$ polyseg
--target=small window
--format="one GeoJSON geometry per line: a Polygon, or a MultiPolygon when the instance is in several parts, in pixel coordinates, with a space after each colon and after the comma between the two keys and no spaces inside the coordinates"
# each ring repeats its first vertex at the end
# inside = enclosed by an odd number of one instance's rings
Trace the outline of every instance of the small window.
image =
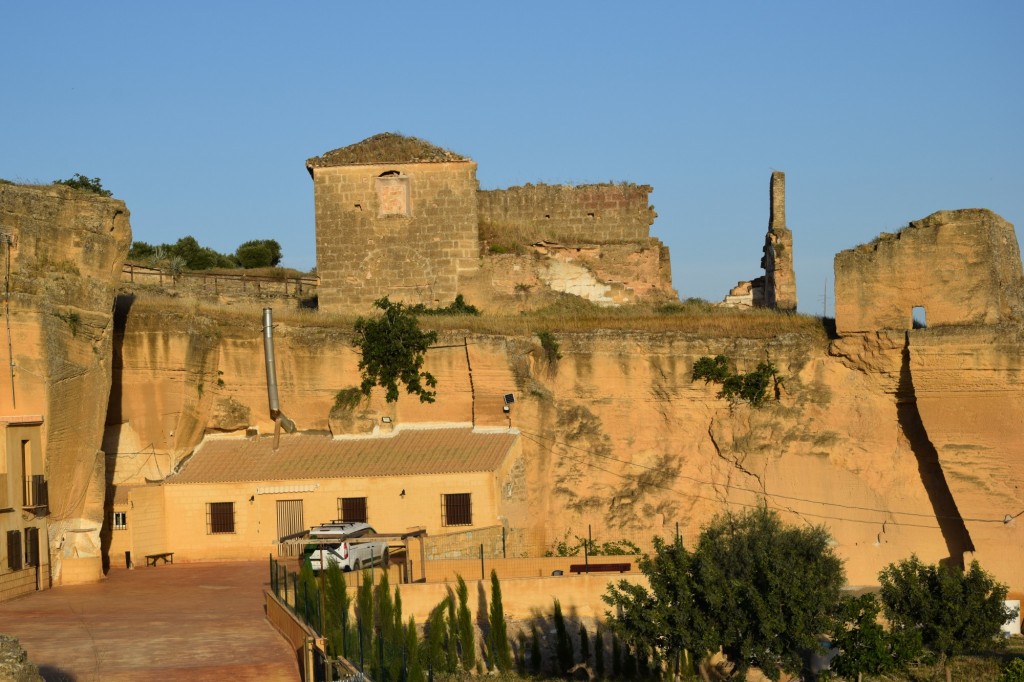
{"type": "Polygon", "coordinates": [[[7,531],[7,565],[10,570],[15,571],[22,569],[22,556],[21,533],[19,530],[7,531]]]}
{"type": "Polygon", "coordinates": [[[926,312],[924,306],[915,306],[912,310],[912,329],[922,329],[927,328],[926,312]]]}
{"type": "Polygon", "coordinates": [[[350,523],[359,522],[364,523],[368,522],[367,501],[367,497],[350,497],[346,498],[338,498],[338,514],[341,521],[350,523]]]}
{"type": "Polygon", "coordinates": [[[113,512],[112,526],[114,530],[123,530],[127,529],[127,512],[113,512]]]}
{"type": "Polygon", "coordinates": [[[207,534],[231,533],[235,532],[234,502],[217,502],[215,503],[207,503],[207,534]]]}
{"type": "Polygon", "coordinates": [[[471,493],[459,493],[455,494],[442,494],[442,526],[472,525],[471,493]]]}

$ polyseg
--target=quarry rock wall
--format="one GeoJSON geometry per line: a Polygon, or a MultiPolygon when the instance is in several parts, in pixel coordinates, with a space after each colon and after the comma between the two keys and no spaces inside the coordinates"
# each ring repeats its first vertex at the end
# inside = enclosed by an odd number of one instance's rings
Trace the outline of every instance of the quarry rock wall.
{"type": "Polygon", "coordinates": [[[123,202],[61,186],[30,187],[0,184],[0,231],[10,236],[9,313],[12,371],[0,374],[0,414],[38,414],[43,416],[42,447],[45,454],[45,475],[49,484],[49,536],[54,582],[58,582],[64,560],[81,560],[91,565],[100,556],[99,532],[104,516],[105,474],[104,458],[100,449],[111,381],[111,357],[113,330],[111,308],[122,265],[131,240],[128,211],[123,202]]]}
{"type": "MultiPolygon", "coordinates": [[[[1024,397],[1017,375],[1022,359],[1012,343],[993,350],[983,330],[962,330],[953,357],[943,357],[944,341],[911,340],[909,360],[919,405],[917,427],[906,413],[906,335],[888,331],[829,342],[795,333],[771,339],[697,338],[689,334],[618,332],[556,335],[562,357],[554,361],[534,337],[445,334],[427,358],[427,367],[438,379],[438,402],[429,405],[405,398],[387,406],[377,394],[352,413],[345,433],[369,433],[383,428],[381,416],[391,416],[393,428],[416,424],[473,422],[479,427],[521,429],[531,516],[523,531],[554,541],[591,523],[609,537],[681,532],[690,541],[717,512],[765,503],[795,523],[825,524],[834,535],[852,584],[875,584],[880,568],[913,552],[932,562],[962,550],[965,536],[984,565],[1013,586],[1024,586],[1018,525],[1000,523],[1008,508],[1024,509],[1024,496],[1009,483],[992,499],[988,471],[1014,476],[1021,447],[999,436],[974,411],[939,407],[953,389],[939,378],[960,353],[975,359],[947,376],[962,388],[1000,385],[989,401],[1009,411],[995,426],[1014,420],[1024,397]],[[757,409],[720,400],[714,386],[690,380],[695,359],[721,353],[744,372],[769,356],[784,378],[779,401],[757,409]],[[950,500],[966,518],[967,536],[945,522],[950,500]],[[946,461],[958,461],[968,449],[977,460],[961,475],[946,461]],[[921,447],[921,429],[933,440],[939,455],[931,460],[921,447]],[[510,416],[502,412],[504,393],[517,396],[510,416]]],[[[173,468],[205,432],[239,430],[247,426],[270,433],[260,337],[217,322],[205,341],[186,331],[167,331],[158,315],[140,309],[128,317],[122,348],[121,432],[141,443],[163,443],[166,460],[145,470],[148,478],[173,468]],[[165,422],[150,415],[177,415],[165,422]]],[[[305,431],[331,430],[335,392],[358,383],[357,357],[350,347],[347,331],[278,322],[276,338],[282,408],[305,431]]],[[[125,458],[116,463],[115,478],[133,473],[139,461],[125,458]]]]}

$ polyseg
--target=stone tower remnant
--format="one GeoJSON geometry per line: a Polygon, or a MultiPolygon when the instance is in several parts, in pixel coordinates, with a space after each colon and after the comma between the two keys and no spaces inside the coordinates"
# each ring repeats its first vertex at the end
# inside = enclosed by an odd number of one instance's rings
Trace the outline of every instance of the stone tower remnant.
{"type": "Polygon", "coordinates": [[[640,301],[679,300],[672,287],[668,248],[649,234],[656,214],[648,202],[651,186],[622,183],[571,186],[535,184],[503,189],[480,190],[473,160],[414,137],[384,133],[307,160],[306,165],[314,183],[319,309],[335,312],[367,312],[374,301],[384,296],[407,303],[438,307],[452,303],[459,293],[486,311],[544,305],[545,296],[571,294],[601,305],[618,305],[640,301]]]}
{"type": "Polygon", "coordinates": [[[317,269],[320,276],[319,307],[326,310],[367,310],[374,300],[387,296],[406,303],[434,306],[451,303],[459,291],[460,278],[476,270],[479,259],[476,162],[418,139],[390,133],[384,133],[307,160],[306,167],[313,179],[316,222],[317,269]]]}
{"type": "Polygon", "coordinates": [[[765,270],[764,283],[763,306],[785,311],[797,311],[797,297],[793,259],[793,235],[786,225],[785,210],[785,173],[775,170],[770,177],[770,215],[768,231],[766,235],[761,266],[765,270]]]}

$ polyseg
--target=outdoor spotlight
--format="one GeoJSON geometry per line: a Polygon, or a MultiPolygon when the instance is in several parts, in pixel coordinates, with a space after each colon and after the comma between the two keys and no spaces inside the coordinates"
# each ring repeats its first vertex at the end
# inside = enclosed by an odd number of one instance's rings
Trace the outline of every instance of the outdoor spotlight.
{"type": "Polygon", "coordinates": [[[382,416],[381,419],[382,423],[383,423],[387,424],[392,423],[392,418],[389,416],[382,416]]]}

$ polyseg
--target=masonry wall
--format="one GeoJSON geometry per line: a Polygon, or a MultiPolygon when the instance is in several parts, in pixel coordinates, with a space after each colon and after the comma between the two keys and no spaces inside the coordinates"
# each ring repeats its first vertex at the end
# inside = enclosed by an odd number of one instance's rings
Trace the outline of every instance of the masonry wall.
{"type": "Polygon", "coordinates": [[[164,512],[166,535],[161,541],[157,532],[150,534],[143,529],[151,524],[145,518],[139,518],[140,503],[136,500],[133,515],[129,515],[129,529],[133,528],[134,556],[140,565],[144,554],[175,551],[175,562],[265,558],[278,550],[277,501],[303,500],[303,525],[307,528],[338,518],[338,497],[366,497],[369,523],[380,533],[398,533],[422,525],[430,536],[468,527],[445,527],[441,525],[441,494],[471,492],[473,527],[492,526],[498,522],[498,499],[499,477],[492,473],[467,473],[455,475],[305,480],[196,484],[167,484],[157,487],[132,489],[129,499],[134,501],[141,491],[147,495],[156,489],[166,496],[164,512]],[[207,503],[232,502],[234,506],[234,533],[209,534],[207,522],[207,503]],[[262,492],[271,486],[290,486],[298,492],[262,492]]]}
{"type": "Polygon", "coordinates": [[[480,191],[477,196],[481,235],[484,239],[501,241],[507,235],[521,235],[530,243],[542,240],[570,243],[594,243],[648,240],[650,226],[657,215],[648,202],[651,186],[623,183],[584,185],[580,186],[533,184],[505,189],[480,191]]]}
{"type": "Polygon", "coordinates": [[[373,301],[384,296],[404,302],[434,306],[450,304],[459,292],[460,275],[474,271],[479,257],[476,163],[464,162],[319,167],[313,168],[317,238],[317,267],[322,283],[319,289],[319,309],[329,311],[368,311],[373,301]]]}
{"type": "Polygon", "coordinates": [[[835,257],[836,328],[840,334],[890,329],[911,329],[913,307],[924,307],[927,325],[993,324],[1019,318],[1024,304],[1024,283],[1019,248],[1013,226],[994,213],[983,208],[938,212],[909,225],[897,234],[884,234],[871,243],[838,253],[835,257]]]}

